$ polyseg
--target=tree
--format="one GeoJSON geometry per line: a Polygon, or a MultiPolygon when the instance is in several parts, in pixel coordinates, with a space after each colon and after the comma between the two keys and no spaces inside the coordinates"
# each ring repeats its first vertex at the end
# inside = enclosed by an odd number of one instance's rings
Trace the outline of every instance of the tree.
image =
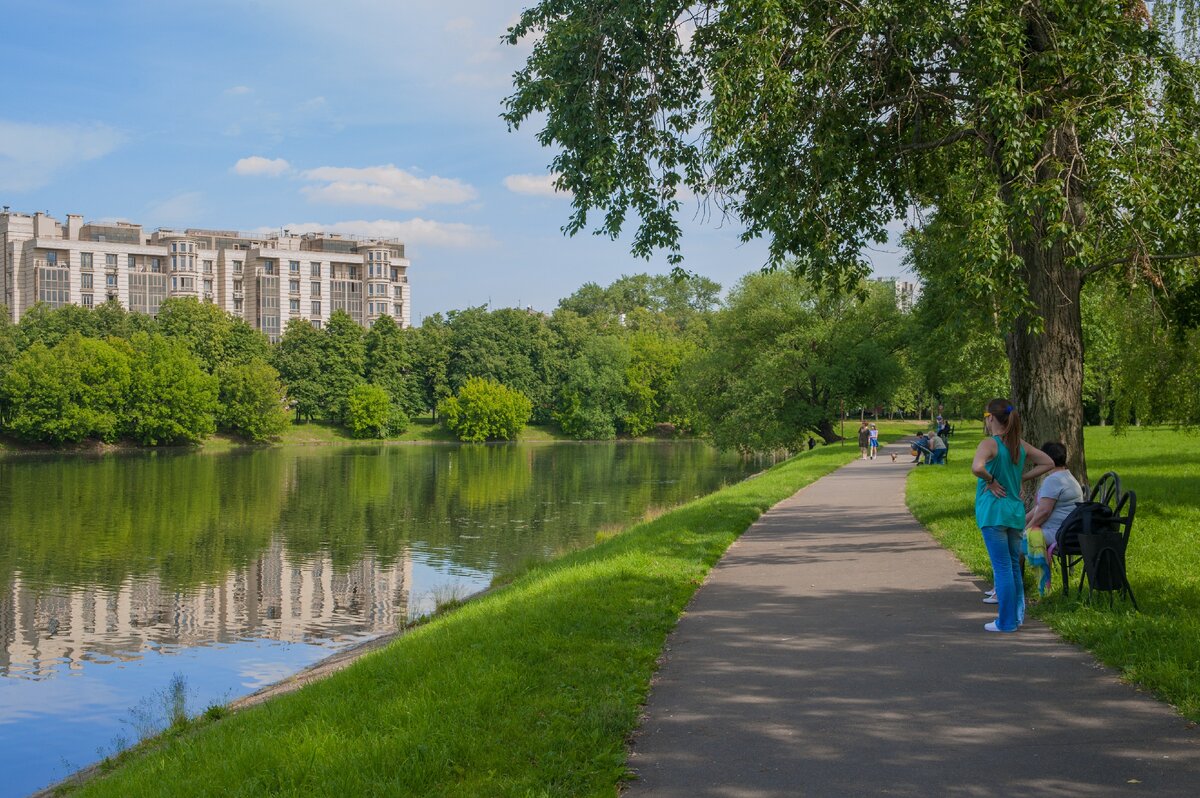
{"type": "Polygon", "coordinates": [[[384,388],[389,395],[391,404],[402,408],[406,416],[420,411],[422,407],[421,386],[414,365],[414,357],[411,350],[413,339],[400,328],[390,316],[384,315],[375,322],[367,334],[365,342],[365,379],[370,383],[384,388]]]}
{"type": "Polygon", "coordinates": [[[622,340],[608,335],[587,337],[577,352],[566,361],[558,391],[554,417],[566,434],[577,439],[602,440],[615,438],[618,426],[627,414],[626,397],[626,374],[630,361],[629,349],[622,340]]]}
{"type": "Polygon", "coordinates": [[[441,313],[435,313],[425,318],[420,328],[410,332],[413,337],[413,347],[416,370],[420,381],[419,390],[422,403],[428,408],[436,420],[438,404],[444,399],[452,395],[448,374],[451,350],[450,329],[441,313]]]}
{"type": "Polygon", "coordinates": [[[288,321],[283,337],[274,351],[272,362],[286,385],[287,396],[295,411],[297,423],[305,419],[310,420],[322,413],[324,406],[324,394],[321,382],[322,345],[320,332],[304,319],[294,319],[288,321]]]}
{"type": "Polygon", "coordinates": [[[480,442],[491,440],[515,440],[529,419],[532,411],[531,402],[524,395],[493,380],[474,377],[466,380],[456,395],[445,399],[439,405],[438,411],[443,417],[444,422],[461,441],[480,442]]]}
{"type": "Polygon", "coordinates": [[[719,447],[744,451],[799,450],[810,433],[818,433],[827,443],[838,439],[834,424],[844,401],[847,408],[887,400],[903,374],[895,354],[902,345],[903,325],[893,297],[883,287],[870,292],[865,300],[850,294],[818,291],[788,272],[749,275],[732,291],[727,308],[716,315],[708,345],[684,369],[686,391],[702,424],[719,447]]]}
{"type": "Polygon", "coordinates": [[[219,387],[219,403],[216,422],[223,428],[254,442],[265,441],[280,436],[289,424],[289,415],[284,404],[286,392],[275,369],[261,359],[244,364],[227,364],[218,371],[219,387]]]}
{"type": "Polygon", "coordinates": [[[344,423],[346,418],[346,402],[352,388],[363,383],[363,374],[365,366],[365,344],[363,330],[345,311],[333,311],[327,326],[320,332],[320,370],[318,378],[321,392],[322,409],[326,418],[344,423]]]}
{"type": "Polygon", "coordinates": [[[15,434],[25,439],[60,444],[93,438],[111,442],[118,437],[125,403],[130,391],[131,373],[128,355],[106,342],[82,337],[77,331],[67,336],[52,349],[39,341],[33,343],[10,367],[4,379],[3,392],[11,408],[7,426],[15,434]]]}
{"type": "Polygon", "coordinates": [[[159,331],[167,337],[181,341],[197,359],[205,370],[212,374],[226,362],[226,347],[232,332],[234,317],[213,303],[201,301],[194,297],[168,298],[161,304],[156,320],[159,331]]]}
{"type": "Polygon", "coordinates": [[[448,319],[450,330],[450,353],[447,376],[451,387],[459,388],[471,377],[481,377],[494,380],[521,392],[533,402],[534,421],[541,423],[549,420],[552,401],[552,379],[550,365],[552,344],[546,319],[542,315],[518,309],[505,308],[490,312],[483,306],[450,313],[448,319]]]}
{"type": "Polygon", "coordinates": [[[360,384],[351,389],[346,402],[346,426],[355,438],[384,438],[388,436],[392,420],[393,400],[388,391],[381,386],[368,384],[360,384]]]}
{"type": "Polygon", "coordinates": [[[772,264],[788,263],[818,284],[851,287],[868,271],[861,249],[886,237],[885,224],[913,209],[954,217],[967,244],[942,278],[977,300],[996,297],[1010,368],[1011,397],[1028,423],[1030,438],[1065,440],[1075,473],[1084,473],[1080,293],[1085,277],[1111,270],[1174,291],[1176,280],[1195,274],[1200,237],[1200,73],[1184,48],[1199,5],[1195,0],[1155,1],[1153,25],[1141,0],[940,3],[929,0],[848,3],[812,2],[599,3],[594,0],[544,0],[524,12],[508,33],[509,43],[536,42],[507,102],[506,119],[513,128],[532,118],[545,120],[537,139],[557,151],[550,166],[574,202],[566,232],[583,230],[593,209],[604,215],[597,231],[616,237],[630,213],[638,219],[632,250],[643,257],[663,247],[679,262],[681,190],[690,190],[744,225],[743,238],[769,237],[772,264]]]}
{"type": "Polygon", "coordinates": [[[199,362],[182,342],[170,340],[159,334],[138,332],[130,340],[130,388],[125,407],[123,426],[130,437],[144,445],[158,445],[200,441],[214,432],[218,393],[218,379],[203,370],[199,362]]]}

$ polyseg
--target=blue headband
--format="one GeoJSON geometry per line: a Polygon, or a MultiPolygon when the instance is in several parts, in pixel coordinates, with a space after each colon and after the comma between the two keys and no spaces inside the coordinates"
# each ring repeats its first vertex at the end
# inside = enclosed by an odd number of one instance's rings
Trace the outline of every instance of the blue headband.
{"type": "Polygon", "coordinates": [[[1012,405],[1011,404],[1006,406],[1005,412],[1010,414],[1012,413],[1014,409],[1012,405]]]}

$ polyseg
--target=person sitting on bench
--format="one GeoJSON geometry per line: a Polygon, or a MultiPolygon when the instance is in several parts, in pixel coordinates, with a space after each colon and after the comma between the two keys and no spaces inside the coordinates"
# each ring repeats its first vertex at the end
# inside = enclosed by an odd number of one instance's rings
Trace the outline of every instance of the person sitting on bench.
{"type": "Polygon", "coordinates": [[[1067,449],[1062,442],[1047,442],[1040,448],[1054,463],[1053,469],[1045,476],[1037,493],[1037,504],[1027,513],[1026,528],[1040,528],[1045,542],[1048,559],[1053,559],[1057,533],[1062,523],[1084,497],[1082,487],[1066,467],[1067,449]]]}

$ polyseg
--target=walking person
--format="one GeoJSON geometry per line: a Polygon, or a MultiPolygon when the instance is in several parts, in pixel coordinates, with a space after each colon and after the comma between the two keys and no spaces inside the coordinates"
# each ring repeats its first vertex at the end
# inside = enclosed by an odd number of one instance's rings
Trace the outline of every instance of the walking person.
{"type": "Polygon", "coordinates": [[[879,432],[875,424],[873,422],[869,427],[869,454],[871,461],[877,458],[879,442],[879,432]]]}
{"type": "Polygon", "coordinates": [[[1007,399],[993,399],[987,406],[984,416],[985,431],[990,435],[979,443],[972,465],[972,472],[977,478],[975,513],[992,566],[998,607],[998,618],[983,627],[990,632],[1015,632],[1024,621],[1024,586],[1020,558],[1026,511],[1020,497],[1021,481],[1038,478],[1055,466],[1050,457],[1021,439],[1022,422],[1019,413],[1007,399]],[[1025,472],[1028,460],[1034,466],[1025,472]]]}
{"type": "Polygon", "coordinates": [[[865,460],[868,459],[868,453],[870,436],[869,423],[863,420],[858,433],[858,442],[860,449],[861,459],[865,460]]]}

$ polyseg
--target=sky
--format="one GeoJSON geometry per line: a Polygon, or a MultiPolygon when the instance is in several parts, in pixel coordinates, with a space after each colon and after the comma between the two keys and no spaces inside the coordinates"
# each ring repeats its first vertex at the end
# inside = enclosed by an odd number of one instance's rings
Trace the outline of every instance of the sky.
{"type": "MultiPolygon", "coordinates": [[[[569,238],[560,231],[569,215],[569,199],[552,191],[547,167],[554,154],[536,143],[536,123],[510,133],[499,114],[529,47],[503,44],[500,37],[530,0],[125,0],[21,3],[5,0],[0,67],[5,77],[0,110],[0,203],[20,212],[48,211],[58,220],[76,212],[90,220],[125,219],[145,226],[336,232],[401,238],[407,244],[414,324],[433,312],[483,305],[549,310],[587,281],[606,285],[624,274],[669,272],[665,257],[644,261],[629,254],[629,235],[615,241],[585,233],[569,238]]],[[[682,220],[684,267],[728,287],[766,262],[765,242],[740,243],[737,222],[696,219],[688,208],[682,220]]],[[[900,256],[894,243],[867,254],[879,275],[901,274],[900,256]]]]}

